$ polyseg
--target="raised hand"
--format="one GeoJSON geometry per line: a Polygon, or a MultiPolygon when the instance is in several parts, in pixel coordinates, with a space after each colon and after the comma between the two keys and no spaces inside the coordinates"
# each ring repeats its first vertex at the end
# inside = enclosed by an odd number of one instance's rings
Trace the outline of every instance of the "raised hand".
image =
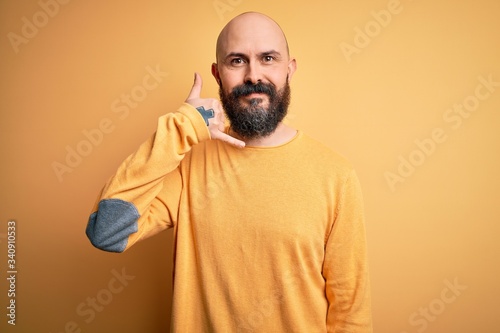
{"type": "Polygon", "coordinates": [[[204,118],[208,120],[208,128],[212,139],[217,139],[223,141],[240,148],[245,147],[245,142],[237,139],[224,133],[224,114],[222,106],[218,99],[210,98],[205,99],[200,97],[202,88],[202,77],[197,73],[195,73],[195,78],[193,86],[185,102],[198,109],[201,114],[205,113],[204,118]],[[213,110],[213,117],[209,115],[210,111],[207,110],[213,110]]]}

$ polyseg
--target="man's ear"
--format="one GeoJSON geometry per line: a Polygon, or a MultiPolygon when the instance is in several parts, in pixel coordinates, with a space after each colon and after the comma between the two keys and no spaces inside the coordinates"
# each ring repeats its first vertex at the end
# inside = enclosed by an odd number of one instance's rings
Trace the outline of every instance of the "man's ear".
{"type": "Polygon", "coordinates": [[[213,63],[211,69],[212,74],[217,82],[220,87],[221,85],[221,81],[220,76],[217,65],[216,63],[213,63]]]}
{"type": "Polygon", "coordinates": [[[297,63],[295,58],[291,58],[289,61],[288,66],[288,78],[290,81],[293,75],[297,69],[297,63]]]}

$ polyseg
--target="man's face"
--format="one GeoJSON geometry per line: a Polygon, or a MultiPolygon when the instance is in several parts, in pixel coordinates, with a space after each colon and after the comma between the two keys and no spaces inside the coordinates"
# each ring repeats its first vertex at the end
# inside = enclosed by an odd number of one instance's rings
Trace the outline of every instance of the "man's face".
{"type": "Polygon", "coordinates": [[[212,72],[219,84],[221,101],[231,124],[231,129],[242,137],[248,139],[252,139],[267,136],[273,132],[286,114],[290,98],[290,90],[288,82],[295,69],[295,59],[289,59],[286,41],[280,28],[273,22],[266,18],[258,16],[247,15],[237,19],[226,27],[219,38],[217,52],[217,64],[212,65],[212,72]]]}

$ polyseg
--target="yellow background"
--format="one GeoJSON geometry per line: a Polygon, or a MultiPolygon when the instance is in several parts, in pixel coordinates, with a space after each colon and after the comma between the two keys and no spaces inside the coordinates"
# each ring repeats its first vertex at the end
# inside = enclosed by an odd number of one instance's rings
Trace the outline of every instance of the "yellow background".
{"type": "Polygon", "coordinates": [[[176,110],[190,91],[194,70],[204,77],[204,97],[217,97],[217,87],[210,73],[218,33],[229,19],[242,12],[253,10],[266,13],[280,23],[288,38],[291,52],[298,60],[298,70],[292,81],[292,105],[287,121],[353,161],[363,185],[366,208],[375,333],[447,332],[498,332],[500,327],[499,306],[500,205],[498,191],[500,184],[500,87],[495,87],[457,127],[443,118],[455,104],[473,101],[480,76],[500,83],[500,3],[496,0],[460,1],[403,0],[399,1],[297,1],[275,2],[258,0],[182,1],[70,1],[44,20],[41,3],[55,3],[51,1],[0,1],[0,64],[2,76],[0,90],[1,189],[0,204],[0,259],[3,277],[7,270],[7,220],[17,220],[17,263],[16,326],[6,325],[7,285],[4,277],[0,283],[1,332],[166,332],[170,323],[172,234],[171,230],[137,245],[125,254],[110,254],[93,249],[84,234],[87,218],[100,189],[120,162],[154,131],[157,116],[176,110]],[[68,146],[73,149],[87,139],[82,131],[96,129],[104,118],[111,122],[112,128],[71,171],[57,176],[52,163],[65,163],[68,146]],[[168,74],[125,118],[113,111],[112,104],[123,94],[138,93],[149,67],[168,74]],[[92,319],[77,313],[77,308],[98,295],[108,303],[92,319]],[[391,187],[386,178],[388,172],[398,176],[401,160],[411,158],[420,164],[391,187]],[[424,155],[414,141],[427,141],[436,127],[447,138],[424,155]],[[38,19],[38,32],[14,47],[8,33],[21,36],[25,21],[33,22],[38,19]],[[120,292],[109,294],[109,283],[114,282],[112,270],[134,277],[120,292]],[[375,17],[390,9],[395,13],[377,25],[375,17]],[[356,45],[363,45],[347,57],[340,46],[356,45]],[[369,28],[368,42],[356,34],[369,28]],[[451,291],[447,284],[458,283],[463,289],[451,291]],[[433,315],[424,320],[421,310],[433,315]]]}

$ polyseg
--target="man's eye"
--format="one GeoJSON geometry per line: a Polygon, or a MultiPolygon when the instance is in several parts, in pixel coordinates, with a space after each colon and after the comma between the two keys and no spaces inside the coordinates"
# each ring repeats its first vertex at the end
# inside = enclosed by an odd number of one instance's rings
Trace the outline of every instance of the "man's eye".
{"type": "Polygon", "coordinates": [[[243,63],[243,59],[241,58],[235,58],[231,60],[231,64],[236,65],[241,64],[243,63]]]}
{"type": "Polygon", "coordinates": [[[263,60],[265,61],[263,62],[271,62],[275,59],[274,58],[273,56],[264,56],[263,60]]]}

